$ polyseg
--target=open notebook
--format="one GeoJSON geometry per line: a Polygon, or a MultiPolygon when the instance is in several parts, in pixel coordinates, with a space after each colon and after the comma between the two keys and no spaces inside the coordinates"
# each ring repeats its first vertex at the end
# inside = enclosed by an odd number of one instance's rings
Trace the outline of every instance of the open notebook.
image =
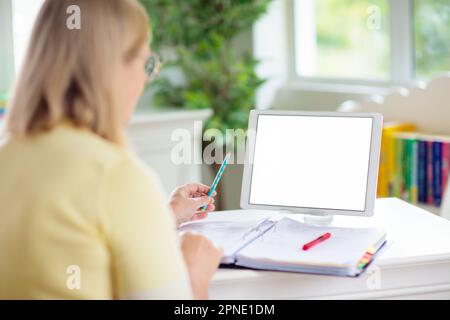
{"type": "Polygon", "coordinates": [[[287,271],[335,275],[342,276],[356,276],[362,273],[374,258],[376,254],[385,242],[386,235],[383,229],[371,228],[318,227],[305,224],[289,218],[283,218],[277,221],[266,219],[258,221],[229,222],[221,221],[205,221],[188,223],[181,226],[179,232],[190,231],[202,234],[209,238],[212,242],[224,249],[222,264],[229,264],[256,269],[287,271]],[[306,251],[302,250],[303,245],[317,238],[327,232],[331,233],[331,238],[306,251]]]}

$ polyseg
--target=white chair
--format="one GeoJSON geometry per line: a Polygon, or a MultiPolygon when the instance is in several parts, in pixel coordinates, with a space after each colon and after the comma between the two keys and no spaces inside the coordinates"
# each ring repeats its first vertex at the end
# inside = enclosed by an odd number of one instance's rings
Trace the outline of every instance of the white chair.
{"type": "MultiPolygon", "coordinates": [[[[443,73],[437,75],[428,82],[417,82],[416,85],[410,88],[393,88],[386,96],[374,96],[370,100],[361,102],[349,101],[345,102],[340,106],[339,111],[354,112],[378,112],[384,115],[384,121],[401,121],[414,123],[419,131],[428,133],[450,135],[450,73],[443,73]]],[[[450,220],[450,188],[448,188],[442,203],[440,215],[450,220]]]]}

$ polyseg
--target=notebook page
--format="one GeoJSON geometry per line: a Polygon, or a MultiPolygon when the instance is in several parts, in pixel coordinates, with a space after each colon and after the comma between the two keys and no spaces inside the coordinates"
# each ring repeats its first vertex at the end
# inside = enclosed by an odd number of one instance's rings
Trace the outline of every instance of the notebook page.
{"type": "Polygon", "coordinates": [[[247,261],[263,262],[267,264],[291,266],[300,265],[311,266],[328,267],[347,268],[355,265],[368,248],[376,244],[384,235],[384,231],[380,229],[368,228],[360,228],[315,227],[287,218],[283,218],[270,230],[261,237],[250,244],[236,255],[238,260],[241,258],[247,261]],[[303,245],[317,238],[327,232],[331,232],[331,238],[317,245],[306,251],[302,250],[303,245]]]}
{"type": "Polygon", "coordinates": [[[229,221],[201,221],[184,224],[178,229],[178,233],[180,233],[188,231],[201,234],[205,236],[212,241],[215,245],[224,249],[224,256],[221,263],[233,263],[235,259],[235,254],[246,245],[254,240],[274,225],[274,222],[269,219],[265,219],[263,220],[257,220],[233,222],[229,221]]]}

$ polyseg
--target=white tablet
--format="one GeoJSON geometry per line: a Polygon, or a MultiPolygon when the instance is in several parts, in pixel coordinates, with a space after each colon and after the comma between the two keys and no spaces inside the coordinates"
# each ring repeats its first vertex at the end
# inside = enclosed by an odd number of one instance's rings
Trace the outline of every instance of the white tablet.
{"type": "Polygon", "coordinates": [[[362,114],[334,112],[254,111],[250,114],[246,156],[241,195],[241,208],[256,209],[287,210],[295,213],[316,214],[320,215],[329,214],[372,216],[376,196],[382,125],[382,118],[380,114],[366,113],[362,114]]]}

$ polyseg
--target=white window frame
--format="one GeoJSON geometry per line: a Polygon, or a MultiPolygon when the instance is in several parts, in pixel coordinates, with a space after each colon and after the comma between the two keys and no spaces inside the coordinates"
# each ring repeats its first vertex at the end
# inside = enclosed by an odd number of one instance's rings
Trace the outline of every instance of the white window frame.
{"type": "Polygon", "coordinates": [[[0,92],[4,93],[9,91],[13,81],[14,77],[15,70],[14,55],[14,48],[12,22],[12,0],[2,0],[0,3],[0,60],[0,92]]]}
{"type": "Polygon", "coordinates": [[[365,79],[313,77],[307,77],[298,75],[296,71],[295,33],[294,4],[295,0],[288,0],[287,11],[286,15],[290,27],[288,36],[289,49],[288,58],[290,67],[288,77],[290,83],[302,88],[332,91],[358,91],[358,87],[363,91],[367,92],[369,87],[384,88],[395,86],[399,86],[408,85],[415,81],[414,58],[413,19],[413,7],[412,0],[389,0],[389,20],[390,26],[389,30],[390,44],[390,67],[389,80],[375,80],[365,79]],[[395,28],[391,27],[395,24],[395,28]]]}

